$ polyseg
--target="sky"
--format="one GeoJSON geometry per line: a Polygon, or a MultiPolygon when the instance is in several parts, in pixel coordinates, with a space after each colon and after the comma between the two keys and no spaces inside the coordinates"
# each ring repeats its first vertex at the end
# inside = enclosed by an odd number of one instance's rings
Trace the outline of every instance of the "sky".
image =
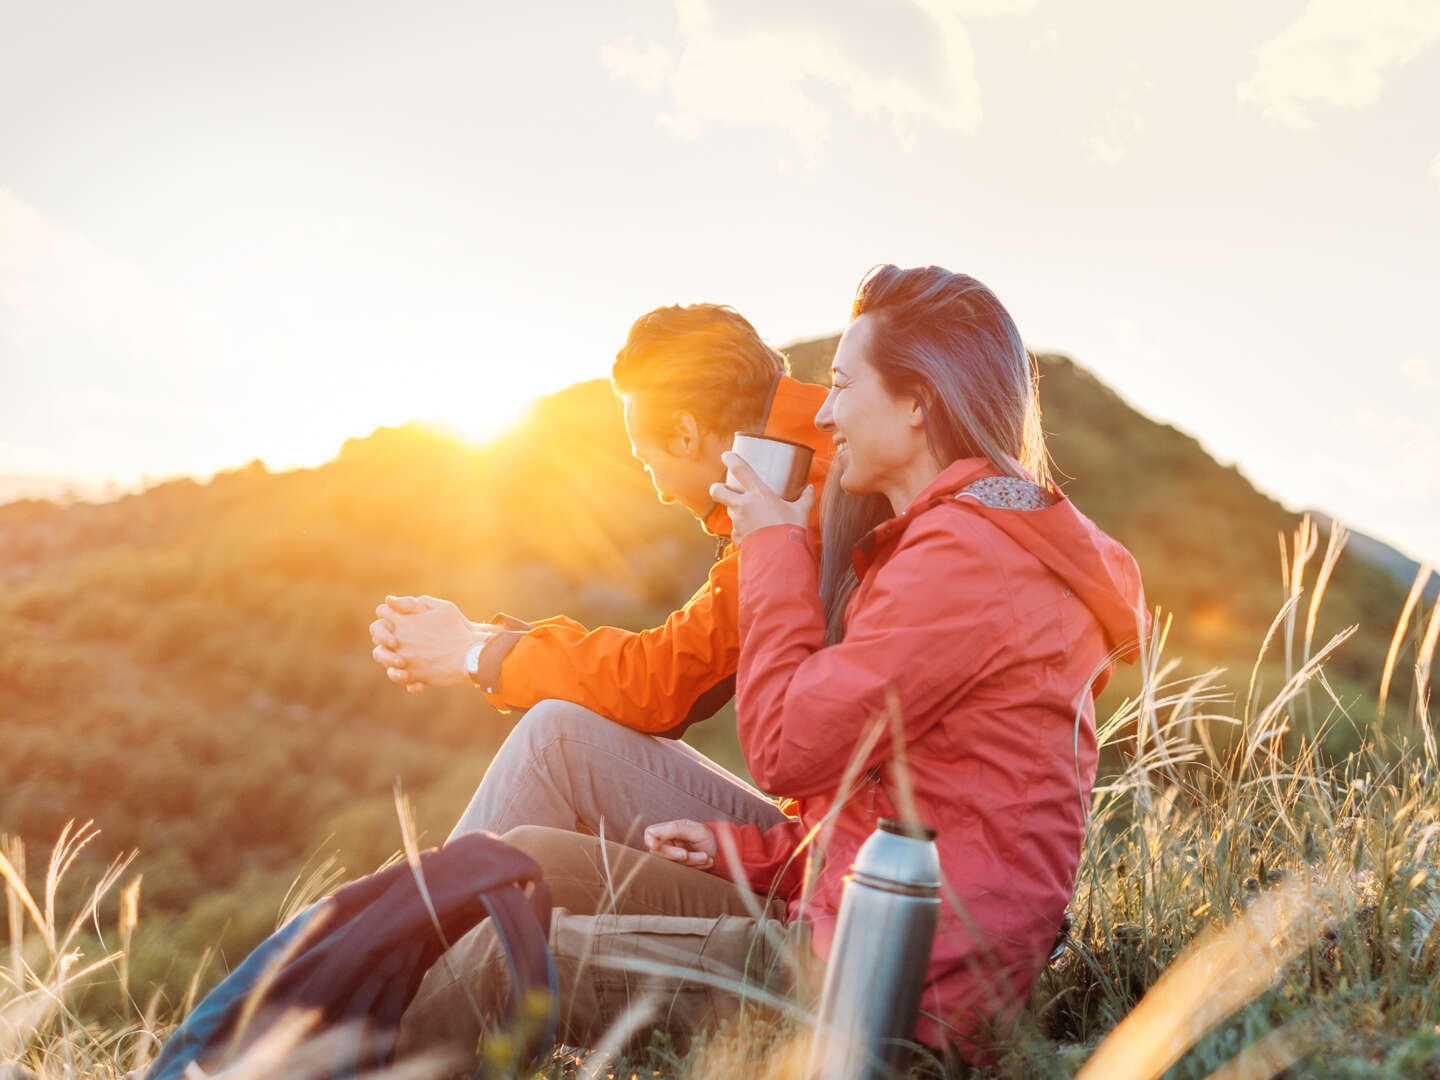
{"type": "Polygon", "coordinates": [[[482,440],[519,416],[530,399],[582,378],[604,377],[633,317],[663,303],[733,303],[774,345],[840,331],[857,281],[874,263],[937,264],[979,277],[1006,303],[1032,350],[1066,352],[1149,416],[1176,425],[1291,509],[1319,508],[1424,560],[1440,554],[1440,0],[1221,0],[1199,5],[1130,0],[893,0],[887,3],[682,0],[571,3],[28,3],[0,2],[0,479],[20,486],[206,474],[260,458],[273,468],[318,464],[375,427],[428,418],[482,440]]]}

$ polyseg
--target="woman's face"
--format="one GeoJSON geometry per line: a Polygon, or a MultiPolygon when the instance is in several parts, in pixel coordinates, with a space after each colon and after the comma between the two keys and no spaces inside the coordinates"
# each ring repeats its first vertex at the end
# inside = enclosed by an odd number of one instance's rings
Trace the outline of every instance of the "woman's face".
{"type": "Polygon", "coordinates": [[[835,464],[840,471],[842,489],[852,494],[882,493],[889,496],[911,477],[919,460],[929,458],[922,411],[913,395],[892,395],[869,360],[880,327],[872,316],[862,314],[849,324],[840,341],[832,366],[832,387],[814,421],[818,429],[831,434],[837,448],[835,464]]]}

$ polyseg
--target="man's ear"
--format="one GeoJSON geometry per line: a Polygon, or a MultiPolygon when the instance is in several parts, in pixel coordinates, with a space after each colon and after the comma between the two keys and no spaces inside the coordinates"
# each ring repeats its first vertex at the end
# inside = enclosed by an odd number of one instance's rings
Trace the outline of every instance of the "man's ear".
{"type": "Polygon", "coordinates": [[[687,411],[681,410],[676,413],[668,448],[672,456],[684,458],[698,458],[702,451],[702,430],[694,415],[687,411]]]}

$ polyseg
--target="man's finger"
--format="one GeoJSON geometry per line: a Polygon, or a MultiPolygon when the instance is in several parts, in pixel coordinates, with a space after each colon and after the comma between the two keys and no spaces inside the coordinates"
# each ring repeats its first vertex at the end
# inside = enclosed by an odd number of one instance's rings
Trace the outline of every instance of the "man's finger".
{"type": "Polygon", "coordinates": [[[372,650],[372,657],[384,667],[404,668],[408,665],[403,657],[380,644],[372,650]]]}
{"type": "Polygon", "coordinates": [[[378,645],[382,645],[390,649],[397,649],[399,645],[398,639],[395,635],[393,625],[387,619],[378,619],[370,624],[369,629],[372,640],[378,645]]]}
{"type": "Polygon", "coordinates": [[[400,614],[417,614],[426,608],[422,598],[411,596],[393,596],[387,595],[385,603],[393,612],[400,614]]]}
{"type": "Polygon", "coordinates": [[[405,686],[406,692],[410,694],[420,694],[424,692],[425,688],[425,684],[421,682],[411,682],[405,686]]]}
{"type": "Polygon", "coordinates": [[[411,682],[411,675],[404,669],[399,667],[391,666],[386,668],[386,674],[392,681],[403,685],[411,682]]]}

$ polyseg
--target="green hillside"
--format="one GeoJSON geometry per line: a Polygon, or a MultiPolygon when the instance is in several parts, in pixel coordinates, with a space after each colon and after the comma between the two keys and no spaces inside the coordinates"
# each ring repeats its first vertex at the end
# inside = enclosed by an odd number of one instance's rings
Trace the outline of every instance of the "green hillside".
{"type": "MultiPolygon", "coordinates": [[[[474,619],[502,610],[531,618],[563,611],[588,622],[640,627],[657,623],[702,580],[714,546],[682,509],[660,505],[629,449],[610,388],[597,380],[540,401],[523,423],[482,450],[414,425],[352,440],[324,467],[273,474],[257,463],[201,483],[177,480],[111,503],[63,505],[29,500],[0,507],[0,832],[21,836],[38,857],[69,818],[94,819],[104,832],[67,881],[80,890],[113,855],[138,847],[144,899],[134,983],[159,982],[178,994],[204,946],[217,941],[231,961],[272,927],[286,890],[304,863],[336,854],[348,875],[368,871],[399,847],[393,785],[413,798],[423,842],[434,843],[450,828],[507,725],[468,689],[406,696],[372,663],[366,625],[386,592],[425,592],[454,599],[474,619]]],[[[1144,418],[1067,358],[1042,357],[1045,422],[1067,494],[1138,556],[1151,602],[1177,614],[1166,655],[1183,657],[1188,672],[1223,663],[1242,692],[1256,645],[1282,599],[1275,533],[1295,528],[1294,517],[1206,455],[1190,437],[1144,418]]],[[[1404,587],[1363,562],[1341,559],[1324,605],[1316,642],[1354,621],[1362,627],[1328,671],[1356,719],[1367,720],[1404,587]]],[[[689,737],[726,764],[741,769],[728,710],[689,737]]],[[[793,347],[796,374],[823,381],[834,339],[793,347]]],[[[1102,712],[1135,686],[1127,673],[1105,695],[1102,712]]],[[[1398,705],[1413,690],[1397,678],[1398,705]]]]}

